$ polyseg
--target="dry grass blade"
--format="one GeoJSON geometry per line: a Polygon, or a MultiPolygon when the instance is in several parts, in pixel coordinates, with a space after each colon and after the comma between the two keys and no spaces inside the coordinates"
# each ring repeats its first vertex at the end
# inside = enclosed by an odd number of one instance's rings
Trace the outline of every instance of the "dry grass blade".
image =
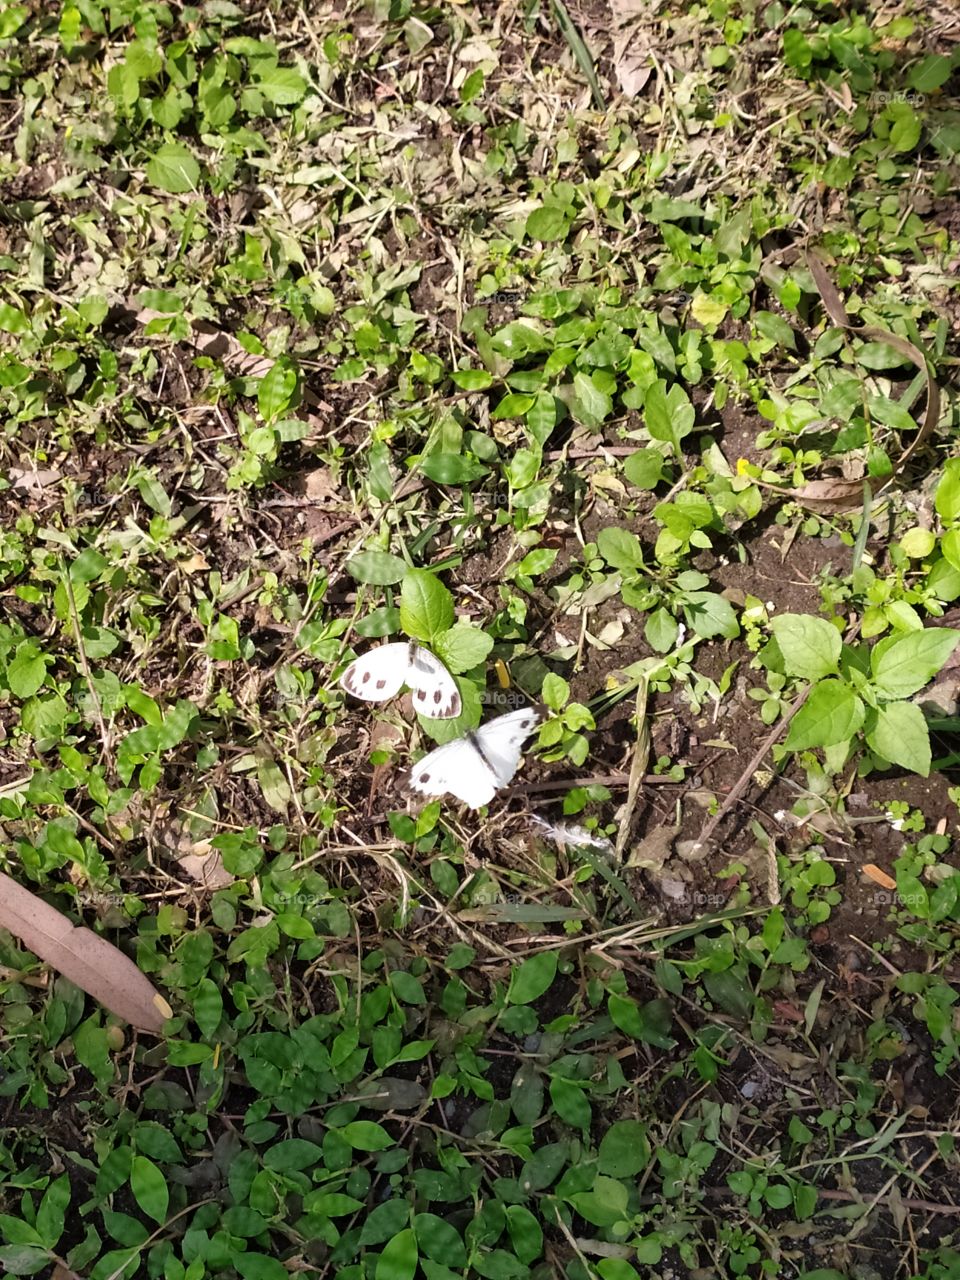
{"type": "Polygon", "coordinates": [[[67,917],[5,874],[0,872],[0,925],[21,940],[26,947],[117,1016],[139,1029],[161,1036],[165,1020],[173,1015],[169,1005],[132,961],[114,946],[85,927],[74,926],[67,917]]]}
{"type": "Polygon", "coordinates": [[[637,691],[635,707],[637,734],[631,764],[627,797],[620,814],[616,848],[617,857],[622,859],[623,853],[630,838],[636,808],[650,756],[651,742],[646,713],[648,696],[648,680],[644,677],[640,681],[637,691]]]}

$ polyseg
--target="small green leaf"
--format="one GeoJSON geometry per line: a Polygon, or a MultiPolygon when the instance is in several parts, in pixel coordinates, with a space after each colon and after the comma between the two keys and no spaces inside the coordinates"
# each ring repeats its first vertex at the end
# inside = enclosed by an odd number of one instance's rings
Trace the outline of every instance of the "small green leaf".
{"type": "Polygon", "coordinates": [[[353,1149],[370,1152],[382,1151],[394,1145],[394,1140],[382,1126],[374,1122],[366,1121],[354,1121],[344,1126],[337,1131],[353,1149]]]}
{"type": "Polygon", "coordinates": [[[358,553],[347,562],[347,571],[358,581],[374,585],[392,585],[400,581],[407,571],[407,565],[402,559],[387,552],[372,550],[358,553]]]}
{"type": "Polygon", "coordinates": [[[646,1126],[635,1120],[622,1120],[612,1124],[602,1138],[599,1149],[598,1167],[601,1173],[618,1178],[635,1176],[648,1164],[651,1152],[646,1126]]]}
{"type": "Polygon", "coordinates": [[[415,1231],[409,1227],[400,1232],[387,1242],[378,1258],[374,1274],[375,1280],[412,1280],[417,1270],[419,1255],[415,1231]]]}
{"type": "Polygon", "coordinates": [[[548,205],[534,210],[528,215],[525,228],[527,237],[547,243],[565,238],[568,227],[567,218],[562,209],[556,206],[548,205]]]}
{"type": "Polygon", "coordinates": [[[258,408],[262,416],[268,423],[272,422],[288,409],[294,400],[298,382],[298,374],[297,365],[288,357],[284,356],[277,359],[261,380],[258,390],[258,408]]]}
{"type": "Polygon", "coordinates": [[[198,190],[201,172],[199,163],[193,155],[184,145],[177,143],[168,143],[160,146],[146,166],[146,174],[151,183],[162,190],[174,194],[180,194],[198,190]]]}
{"type": "Polygon", "coordinates": [[[150,1218],[160,1224],[165,1221],[169,1205],[169,1191],[163,1174],[157,1165],[147,1157],[142,1155],[133,1155],[130,1177],[131,1190],[141,1210],[150,1218]]]}
{"type": "Polygon", "coordinates": [[[434,574],[424,569],[410,569],[405,571],[401,592],[400,613],[401,626],[405,633],[415,639],[431,643],[440,635],[450,630],[454,619],[453,596],[434,574]]]}
{"type": "Polygon", "coordinates": [[[435,643],[436,652],[451,673],[457,675],[472,670],[485,661],[493,647],[494,641],[487,633],[472,625],[465,622],[458,622],[455,626],[437,636],[435,643]]]}
{"type": "Polygon", "coordinates": [[[23,640],[17,647],[15,655],[7,667],[6,675],[10,691],[18,698],[29,698],[35,695],[43,684],[46,674],[46,662],[41,650],[32,640],[23,640]]]}
{"type": "Polygon", "coordinates": [[[608,996],[608,1010],[614,1023],[629,1036],[665,1049],[673,1048],[675,1041],[669,1034],[672,1018],[669,1003],[663,999],[655,999],[641,1007],[632,998],[611,992],[608,996]]]}
{"type": "Polygon", "coordinates": [[[458,486],[471,483],[488,474],[488,469],[472,459],[459,454],[445,453],[435,453],[423,458],[419,464],[421,472],[436,484],[458,486]]]}
{"type": "Polygon", "coordinates": [[[293,1138],[280,1141],[269,1147],[263,1155],[264,1167],[281,1171],[303,1171],[323,1164],[324,1156],[323,1149],[316,1144],[304,1139],[293,1138]]]}
{"type": "Polygon", "coordinates": [[[530,1004],[546,992],[552,984],[557,972],[559,954],[555,951],[546,951],[528,958],[512,971],[510,984],[506,999],[510,1004],[530,1004]]]}

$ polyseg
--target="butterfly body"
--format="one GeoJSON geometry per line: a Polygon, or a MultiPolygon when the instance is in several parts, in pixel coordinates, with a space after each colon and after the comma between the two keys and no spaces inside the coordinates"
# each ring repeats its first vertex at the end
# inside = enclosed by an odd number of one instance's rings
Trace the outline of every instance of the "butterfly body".
{"type": "Polygon", "coordinates": [[[389,643],[370,650],[350,664],[341,676],[340,683],[352,695],[366,701],[374,702],[385,701],[395,696],[405,684],[411,689],[414,707],[420,714],[438,719],[456,718],[462,709],[461,698],[454,679],[440,660],[414,641],[389,643]]]}
{"type": "Polygon", "coordinates": [[[461,737],[434,750],[418,762],[411,770],[409,784],[414,791],[433,797],[448,793],[475,809],[487,804],[494,798],[496,791],[506,785],[514,776],[519,764],[522,744],[539,723],[540,713],[534,709],[524,708],[498,717],[461,737]]]}

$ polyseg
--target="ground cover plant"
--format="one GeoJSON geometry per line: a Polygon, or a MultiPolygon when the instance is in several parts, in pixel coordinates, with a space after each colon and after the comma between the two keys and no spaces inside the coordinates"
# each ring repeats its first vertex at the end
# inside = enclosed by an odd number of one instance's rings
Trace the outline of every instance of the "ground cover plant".
{"type": "Polygon", "coordinates": [[[960,878],[955,845],[960,812],[960,461],[957,398],[960,15],[938,0],[713,0],[486,3],[94,0],[0,2],[0,1266],[3,1275],[123,1279],[628,1280],[641,1276],[960,1279],[960,878]],[[535,708],[540,721],[479,809],[404,788],[419,759],[498,717],[535,708]],[[381,701],[362,700],[373,647],[415,642],[442,664],[442,718],[398,685],[381,701]]]}

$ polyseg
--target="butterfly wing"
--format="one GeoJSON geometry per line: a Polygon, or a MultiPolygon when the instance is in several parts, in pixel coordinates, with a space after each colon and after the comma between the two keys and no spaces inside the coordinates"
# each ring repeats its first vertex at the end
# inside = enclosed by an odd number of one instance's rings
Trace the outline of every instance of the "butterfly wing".
{"type": "Polygon", "coordinates": [[[409,784],[412,789],[428,796],[435,796],[448,793],[475,809],[487,804],[494,798],[497,790],[511,780],[518,767],[523,742],[540,720],[539,712],[529,709],[522,709],[499,717],[467,735],[432,751],[411,769],[409,784]]]}
{"type": "Polygon", "coordinates": [[[453,678],[441,661],[426,649],[418,646],[414,649],[407,671],[406,682],[412,690],[414,709],[422,715],[438,719],[449,719],[458,717],[462,708],[460,693],[453,678]]]}
{"type": "Polygon", "coordinates": [[[434,797],[448,793],[475,809],[490,802],[494,798],[496,787],[494,775],[473,744],[471,734],[441,746],[429,753],[411,769],[408,784],[411,789],[424,795],[434,797]]]}
{"type": "Polygon", "coordinates": [[[505,786],[515,776],[520,760],[522,744],[539,723],[540,715],[535,709],[523,708],[496,718],[477,729],[475,733],[478,748],[498,788],[505,786]]]}
{"type": "Polygon", "coordinates": [[[396,695],[408,678],[409,660],[409,645],[403,641],[379,646],[360,656],[346,668],[340,679],[341,686],[354,696],[363,700],[374,702],[384,701],[396,695]]]}

